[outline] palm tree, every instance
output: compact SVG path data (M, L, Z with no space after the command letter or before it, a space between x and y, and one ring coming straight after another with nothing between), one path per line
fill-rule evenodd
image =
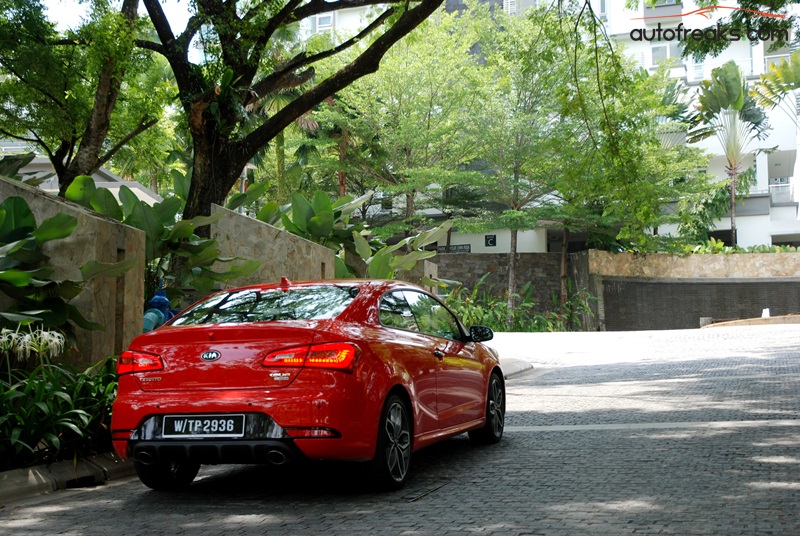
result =
M695 142L715 134L720 143L726 159L726 171L729 181L730 198L731 240L733 247L737 242L735 207L738 183L744 160L752 152L747 148L754 139L763 139L769 127L765 113L750 94L745 80L737 64L731 60L712 71L711 80L705 80L701 82L698 92L699 107L696 116L696 126L690 131L688 141Z

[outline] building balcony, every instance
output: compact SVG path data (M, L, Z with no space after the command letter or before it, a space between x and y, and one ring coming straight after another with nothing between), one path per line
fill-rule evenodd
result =
M790 183L785 183L781 184L773 184L769 185L769 191L772 204L790 203L794 202L793 193L793 185Z

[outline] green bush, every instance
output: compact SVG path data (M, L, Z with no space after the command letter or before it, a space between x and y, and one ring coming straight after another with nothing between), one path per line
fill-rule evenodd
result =
M453 289L445 298L446 305L455 312L466 326L480 325L487 326L496 331L525 332L547 332L580 330L580 313L591 314L589 302L594 297L583 291L574 292L568 301L561 305L556 294L552 299L552 307L548 310L537 310L537 305L532 296L532 287L530 283L526 284L517 295L516 306L509 316L508 293L485 292L481 287L488 274L482 277L471 290L460 285Z
M109 424L111 408L116 392L115 358L110 357L82 372L68 365L44 362L31 371L14 371L0 380L0 471L79 457L111 450L111 444Z

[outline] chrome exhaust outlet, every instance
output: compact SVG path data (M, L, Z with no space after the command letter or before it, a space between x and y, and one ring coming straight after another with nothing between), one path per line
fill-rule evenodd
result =
M287 463L288 460L286 455L282 452L278 450L272 449L267 454L267 460L274 465L278 466Z
M156 461L154 457L150 452L143 450L136 453L136 460L144 465L153 465Z

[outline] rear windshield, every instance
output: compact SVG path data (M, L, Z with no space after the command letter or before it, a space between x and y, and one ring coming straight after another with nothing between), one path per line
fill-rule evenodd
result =
M227 323L260 322L301 319L305 320L328 319L338 316L353 300L359 289L352 287L326 286L314 286L289 289L256 290L250 289L215 295L187 310L171 322L172 326Z

